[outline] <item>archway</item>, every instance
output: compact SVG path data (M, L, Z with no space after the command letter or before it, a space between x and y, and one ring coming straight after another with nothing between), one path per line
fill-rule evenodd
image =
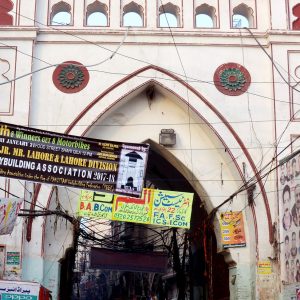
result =
M87 235L78 239L75 248L77 252L74 258L74 250L68 250L65 257L62 261L60 298L76 300L131 300L135 299L146 300L150 296L154 299L184 299L197 300L212 299L216 300L229 299L229 269L222 253L218 253L215 233L207 217L203 202L195 192L189 181L179 172L169 160L175 164L176 159L155 142L148 140L150 148L146 177L145 176L146 187L195 193L194 198L190 230L172 229L164 227L147 226L131 223L125 223L115 222L107 226L111 226L111 240L109 234L109 230L105 231L105 238L103 231L104 220L91 220L85 219L82 224L90 227L86 229ZM110 249L122 253L134 252L137 256L140 252L149 254L149 259L159 251L163 251L168 257L168 269L164 272L130 271L130 268L134 269L135 265L129 266L128 271L123 270L94 268L90 267L91 246L106 250ZM174 238L178 242L174 246ZM147 239L150 232L151 238ZM168 159L164 158L166 154ZM160 234L164 236L163 240Z
M158 141L158 135L162 128L173 128L177 135L177 143L175 147L167 149L158 146L156 142L152 145L163 158L175 167L190 184L196 193L203 201L206 211L210 212L219 203L239 187L244 180L235 157L247 152L246 149L240 148L241 142L230 126L217 110L205 99L191 89L192 93L186 100L187 88L179 79L174 81L175 77L157 68L148 67L131 75L109 88L93 101L72 123L66 133L89 136L97 139L137 142L142 142L147 140ZM249 261L255 261L255 251L250 251L250 247L238 251L234 249L227 253L226 261L231 264L239 257L239 263L244 275L251 279L251 271L248 264ZM255 223L252 216L253 210L248 207L244 212L248 216L246 224L247 241L251 245L251 249L256 248ZM233 210L243 210L245 201L245 195L239 195L232 205ZM222 250L221 238L216 226L216 247L218 252ZM52 240L49 234L47 221L45 225L45 242ZM159 80L148 80L147 77L156 77L159 70L164 77ZM55 198L52 193L48 200L48 205L55 205ZM215 116L219 117L220 122L216 122ZM46 259L49 253L44 253ZM136 76L142 73L145 76ZM264 219L266 226L268 220Z

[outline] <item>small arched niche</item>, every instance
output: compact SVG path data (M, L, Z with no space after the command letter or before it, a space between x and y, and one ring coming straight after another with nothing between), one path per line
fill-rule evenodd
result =
M107 5L98 1L94 1L94 2L88 5L86 11L86 26L104 26L102 27L108 26L108 9Z
M232 24L231 24L233 28L253 28L255 27L254 16L254 12L252 8L243 3L234 8L232 12Z
M144 25L144 10L142 6L134 2L132 2L124 6L123 11L122 25L125 26L139 27L143 27Z
M217 23L216 10L215 8L207 4L202 4L195 9L195 27L198 28L213 28L217 27Z
M180 11L179 7L171 3L168 3L159 7L159 27L179 27L181 26L180 21Z
M72 6L67 3L63 1L60 1L52 6L50 17L50 24L54 26L61 26L72 25L72 20L71 7Z
M292 22L292 29L295 30L300 30L300 3L299 3L295 5L292 9L293 16L297 18Z

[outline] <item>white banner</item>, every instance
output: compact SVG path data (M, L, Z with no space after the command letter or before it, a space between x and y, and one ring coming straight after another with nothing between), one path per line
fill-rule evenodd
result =
M18 214L23 201L23 199L19 198L0 198L0 235L3 235L10 234L13 230L17 216Z

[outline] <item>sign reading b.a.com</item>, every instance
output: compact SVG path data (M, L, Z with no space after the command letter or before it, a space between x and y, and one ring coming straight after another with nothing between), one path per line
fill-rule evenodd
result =
M2 294L2 298L0 295L0 300L38 300L37 296L31 295L12 294L4 294L6 293Z

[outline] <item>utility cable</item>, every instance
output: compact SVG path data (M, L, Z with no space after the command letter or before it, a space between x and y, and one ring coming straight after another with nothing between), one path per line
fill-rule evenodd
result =
M273 66L276 70L280 76L287 85L294 90L298 92L300 92L300 90L296 89L295 87L297 84L294 86L291 85L285 78L275 63L274 60L264 48L258 40L254 35L250 29L246 27L243 28L245 29L249 32L251 36L256 42L263 51L267 56L270 60ZM287 72L290 76L289 72Z
M218 210L218 209L228 202L234 199L234 197L238 195L240 193L248 189L249 187L250 186L256 184L258 181L258 179L256 179L256 175L260 174L266 167L273 163L278 156L289 147L296 141L296 139L293 141L287 146L279 153L277 154L275 158L274 158L266 165L259 171L249 180L243 185L235 192L232 194L221 203L212 210L208 216L210 219ZM260 175L260 180L261 180L267 176L272 172L282 165L285 162L279 162L276 166L272 167L268 172L262 175ZM254 183L253 180L253 179L255 179ZM300 137L300 136L298 137L299 139Z
M22 75L10 80L8 80L4 82L0 82L0 86L6 84L13 82L20 79L36 73L50 68L53 67L67 65L69 65L69 62L68 64L62 63L58 63L56 64L51 64L42 68L38 69ZM99 62L89 65L84 65L83 66L87 68L98 66L106 62L107 61L112 59L123 44L128 34L129 28L131 27L128 27L122 40L119 44L115 51L108 57L105 59ZM82 65L77 65L76 63L71 63L76 66L81 67ZM1 4L0 6L1 8Z
M19 13L15 11L14 12L15 14L32 21L43 26L50 28L56 31L64 33L64 34L72 36L85 42L96 46L107 51L114 53L114 51L88 40L64 30L59 29L61 28L53 27L49 26L40 22L35 19L30 18ZM137 61L147 65L152 65L152 64L146 61L120 53L115 52L115 54L117 54L122 57ZM187 77L197 82L206 83L214 85L214 83L192 78L193 77ZM273 98L267 97L253 93L250 93L251 94L260 97L268 99L274 100ZM170 72L178 76L184 76L171 70L167 70ZM1 85L7 83L5 82L1 83L0 84ZM0 5L0 7L5 7L1 5ZM116 50L118 51L119 46ZM263 46L262 49L264 50ZM246 28L246 29L250 30L247 28ZM29 75L31 74L30 72ZM246 92L249 93L248 91Z

